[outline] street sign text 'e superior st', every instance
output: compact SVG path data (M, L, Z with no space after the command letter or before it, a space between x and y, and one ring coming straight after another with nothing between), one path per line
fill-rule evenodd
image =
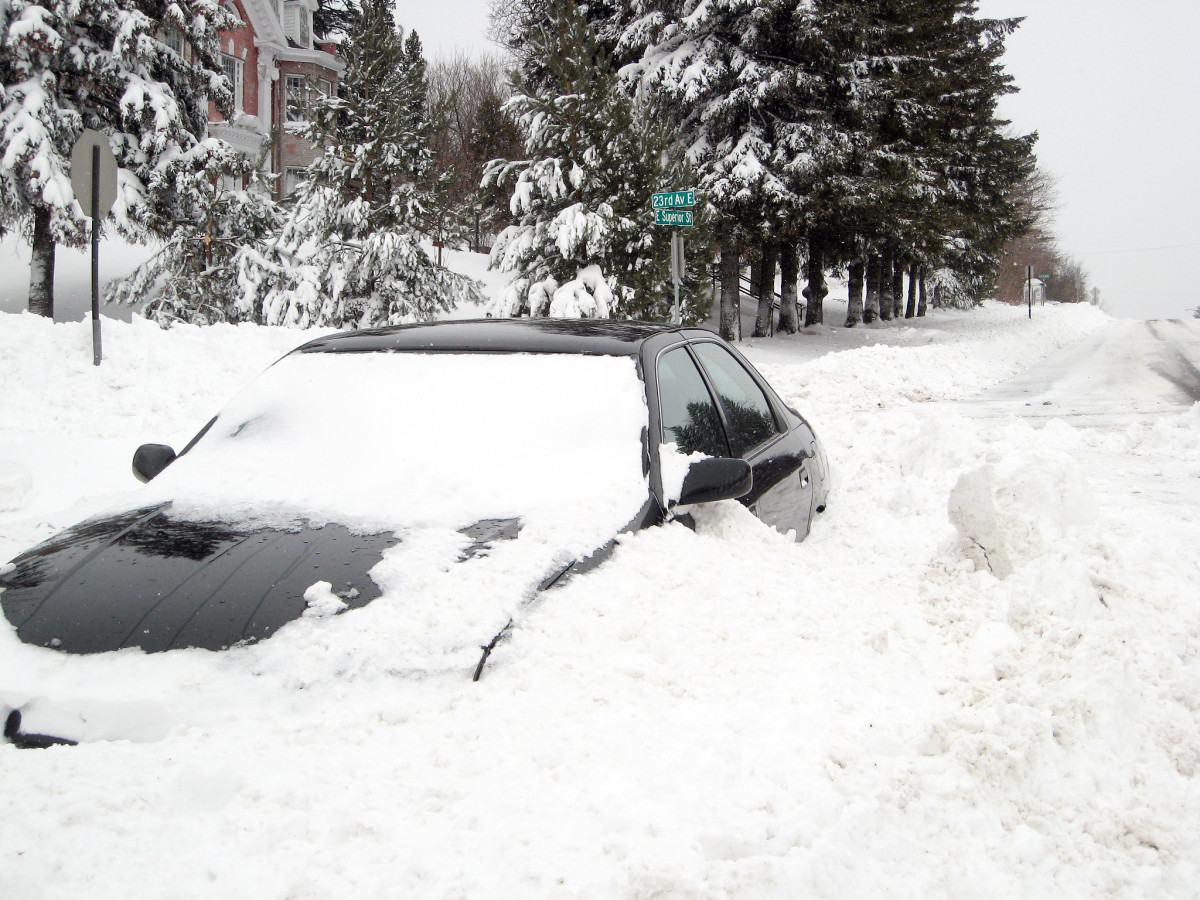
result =
M679 210L655 208L655 225L661 225L684 226L694 226L694 211L689 209L683 210Z

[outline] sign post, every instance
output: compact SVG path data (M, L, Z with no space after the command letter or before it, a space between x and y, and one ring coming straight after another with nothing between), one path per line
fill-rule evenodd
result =
M91 222L91 244L93 363L98 367L102 359L101 334L99 312L99 271L98 260L100 221L107 215L116 199L117 162L105 135L91 129L85 129L74 145L71 154L71 177L74 193Z
M655 224L680 227L694 227L694 211L689 208L695 205L695 192L690 190L656 193L652 195L651 204L655 214ZM680 300L680 288L684 271L684 250L682 234L678 231L673 231L671 243L671 272L674 289L674 304L672 318L673 324L681 324Z
M1033 266L1027 266L1025 267L1026 271L1026 284L1028 308L1028 316L1031 321L1032 317L1032 292Z

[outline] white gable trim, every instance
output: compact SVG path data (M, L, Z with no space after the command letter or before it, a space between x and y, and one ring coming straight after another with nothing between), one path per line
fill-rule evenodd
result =
M278 8L273 0L242 0L243 7L250 25L254 32L257 44L274 44L286 47L287 39L278 14Z

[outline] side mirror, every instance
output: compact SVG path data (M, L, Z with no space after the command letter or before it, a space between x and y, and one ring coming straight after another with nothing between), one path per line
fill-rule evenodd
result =
M170 446L159 444L144 444L137 449L133 457L132 466L133 472L140 482L146 483L155 477L176 459L176 453Z
M751 490L753 483L752 469L745 460L736 458L706 458L693 463L689 468L684 480L678 505L687 505L711 502L742 497Z

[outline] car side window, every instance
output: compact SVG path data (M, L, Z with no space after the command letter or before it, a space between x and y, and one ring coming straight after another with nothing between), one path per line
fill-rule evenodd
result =
M713 457L724 457L729 455L727 440L718 410L692 358L685 348L680 347L664 353L659 359L657 371L663 443L675 443L683 454L700 452Z
M703 342L692 345L717 392L726 411L731 432L729 438L733 455L744 456L778 433L780 429L765 394L750 374L726 349L713 342Z

